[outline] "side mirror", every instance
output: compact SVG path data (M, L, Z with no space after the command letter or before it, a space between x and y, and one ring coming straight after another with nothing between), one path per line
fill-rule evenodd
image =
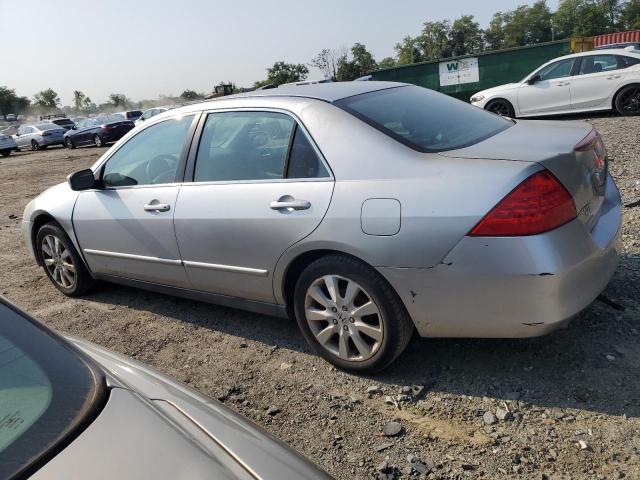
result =
M532 85L540 81L541 81L541 79L540 75L536 74L527 80L527 84Z
M90 169L84 169L86 170L81 170L70 175L67 178L70 188L75 191L80 191L95 188L97 183L95 179L94 172Z
M74 125L70 128L73 130L77 130L77 125Z

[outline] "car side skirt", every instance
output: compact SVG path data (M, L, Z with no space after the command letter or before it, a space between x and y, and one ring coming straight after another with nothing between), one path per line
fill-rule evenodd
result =
M281 318L289 318L285 305L281 305L251 300L235 297L189 289L174 287L121 277L113 275L105 274L92 273L93 278L104 281L172 296L218 305Z

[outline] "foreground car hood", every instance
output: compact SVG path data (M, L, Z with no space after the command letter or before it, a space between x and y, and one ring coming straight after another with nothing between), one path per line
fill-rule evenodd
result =
M209 472L208 478L228 478L229 473L234 478L291 479L326 479L331 478L305 458L259 427L221 404L169 378L149 367L85 341L69 339L105 369L113 394L124 391L153 407L159 423L172 422L181 429L195 442L192 446L193 450L203 449L211 458L206 468L215 468ZM161 442L165 445L155 453L160 457L165 456L174 463L181 456L165 453L172 450L172 439L168 436ZM201 478L193 475L174 476L165 471L158 475L137 475L129 478ZM191 458L194 463L194 472L198 473L203 460L194 453ZM125 460L138 463L136 449L132 448ZM130 422L135 416L127 413ZM219 472L220 477L214 476L211 472ZM113 476L104 478L124 478Z

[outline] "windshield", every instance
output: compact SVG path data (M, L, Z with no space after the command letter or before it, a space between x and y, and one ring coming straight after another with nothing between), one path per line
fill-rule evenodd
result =
M130 111L126 112L126 117L129 119L133 118L137 118L141 116L142 115L142 111L137 110L135 111Z
M0 298L0 478L9 478L19 475L29 475L47 461L59 445L71 435L77 434L79 427L90 419L90 415L103 405L104 397L104 381L77 355L60 339L23 315Z
M484 140L512 126L513 122L429 89L415 86L406 86L387 89L345 98L334 103L339 107L359 118L382 132L415 150L423 152L437 152L465 147Z
M66 119L53 120L52 123L59 125L63 125L72 124L73 122L69 119L64 118Z

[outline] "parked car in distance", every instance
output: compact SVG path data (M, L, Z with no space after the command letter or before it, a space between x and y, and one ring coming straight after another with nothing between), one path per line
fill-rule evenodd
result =
M134 122L139 119L143 112L140 110L131 110L127 111L116 112L112 115L121 115L123 119L129 120Z
M378 370L390 364L405 348L415 330L423 337L531 337L545 334L565 324L599 295L617 269L621 216L620 194L607 169L606 151L598 133L587 122L514 122L426 88L391 82L368 81L278 87L190 105L163 113L136 129L88 169L72 174L66 182L47 190L26 206L22 226L25 243L55 287L71 297L86 292L99 279L273 315L294 316L305 338L320 355L338 367L357 371Z
M58 125L68 130L72 129L72 128L75 124L71 119L64 117L66 118L56 118L49 121L52 123Z
M134 127L134 123L123 119L121 115L112 114L108 116L85 119L77 124L71 129L64 134L64 145L68 148L73 149L80 146L93 145L99 147L115 142L121 138Z
M16 114L6 114L5 117L6 120L9 121L17 121L17 117Z
M0 453L0 477L4 479L25 478L44 480L67 478L117 479L124 480L148 478L161 479L330 479L328 475L299 454L251 422L217 402L158 372L135 361L79 339L64 338L0 297L0 346L4 360L0 363L0 413L5 426Z
M31 125L23 125L19 127L13 137L17 145L18 149L29 148L32 150L40 150L50 146L63 144L63 136L66 131L64 128L49 122L42 122Z
M479 92L471 97L471 103L476 106L501 115L511 117L523 117L597 111L614 109L622 115L640 115L640 52L632 49L615 49L579 53L557 58L543 65L519 82L495 87Z
M0 133L0 155L5 156L3 157L9 156L11 152L17 148L16 143L12 136Z
M159 114L167 111L176 107L166 106L160 107L155 107L145 110L139 118L135 122L136 126L153 117Z

